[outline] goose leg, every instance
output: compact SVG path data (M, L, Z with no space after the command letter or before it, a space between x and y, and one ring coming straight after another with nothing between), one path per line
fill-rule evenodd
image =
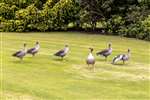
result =
M61 57L61 60L63 60L63 57Z
M35 55L33 52L32 56L34 57Z
M93 65L93 70L95 73L95 67L93 63L92 67Z
M125 61L123 59L123 64L125 64Z
M88 64L88 69L91 70L90 64Z
M107 56L105 56L105 61L107 61Z
M23 57L21 57L20 59L21 63L23 61Z

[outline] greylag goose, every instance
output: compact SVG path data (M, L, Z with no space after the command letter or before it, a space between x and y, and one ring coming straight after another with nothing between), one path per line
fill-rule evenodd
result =
M88 66L91 65L92 65L94 69L95 59L92 53L93 52L93 48L89 48L90 50L90 52L87 58L86 62Z
M23 50L18 51L15 53L11 55L18 58L20 58L22 60L24 56L25 56L27 51L26 48L26 44L24 44L24 46Z
M27 52L28 54L32 54L32 56L35 56L36 52L37 54L40 48L39 42L36 42L35 47L28 49Z
M110 54L111 56L112 51L111 44L110 42L108 45L108 48L96 53L98 57L99 56L104 56L107 61L107 58Z
M118 55L113 58L112 64L114 64L119 61L123 61L123 65L125 62L126 61L128 61L130 57L130 49L128 49L128 53L126 54L122 54Z
M69 51L69 49L68 45L65 45L65 48L60 50L54 54L54 55L62 58L63 60L63 57L67 55Z

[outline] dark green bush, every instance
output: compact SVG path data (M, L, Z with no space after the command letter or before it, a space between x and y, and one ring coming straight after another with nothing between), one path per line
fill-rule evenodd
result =
M143 20L144 21L139 21L139 22L132 24L127 25L129 26L122 26L119 31L119 34L123 36L130 37L138 38L139 39L150 40L150 15Z
M119 33L120 28L121 30L121 26L123 26L125 22L123 18L122 17L118 15L113 15L115 16L111 16L113 17L109 19L106 24L106 29L107 29L109 33L111 33L115 35L115 34L118 35Z

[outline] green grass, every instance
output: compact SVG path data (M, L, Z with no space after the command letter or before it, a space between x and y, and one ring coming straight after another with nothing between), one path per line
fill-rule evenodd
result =
M0 55L2 55L2 76L1 80L3 85L0 90L2 100L146 100L150 99L150 72L149 68L150 60L150 49L149 51L150 43L148 42L134 39L122 38L115 36L109 36L97 35L63 32L59 32L57 33L54 32L50 33L1 33L2 37L1 39L2 43L2 51ZM37 40L40 42L41 46L40 52L37 56L33 57L28 54L24 59L21 63L18 58L12 58L11 54L22 47L23 43L27 43L27 48L32 47ZM131 60L124 65L120 61L118 65L114 65L110 64L112 59L116 54L125 53L129 47L131 50ZM88 48L93 46L94 50L94 55L96 58L96 68L95 72L88 69L86 64L84 63L89 51ZM108 42L112 42L113 52L111 56L109 57L107 63L103 58L95 56L95 52L105 48ZM69 44L71 50L63 62L59 58L52 56L56 51L64 47L64 44Z

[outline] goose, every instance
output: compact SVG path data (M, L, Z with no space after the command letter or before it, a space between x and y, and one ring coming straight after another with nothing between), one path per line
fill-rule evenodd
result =
M37 54L40 48L39 42L36 42L35 47L28 49L27 52L28 54L32 54L32 56L35 56L36 52Z
M108 45L108 48L96 53L97 56L104 56L105 58L106 61L107 59L107 58L110 54L111 56L112 51L111 44L110 42Z
M128 49L128 53L126 54L120 54L114 57L112 63L112 64L116 64L115 63L122 60L124 65L125 61L128 61L130 57L131 53L130 55L130 49Z
M55 53L54 55L62 58L63 60L63 57L67 55L69 51L69 49L68 45L65 45L64 49L62 49Z
M89 48L90 50L90 52L86 60L87 65L90 66L88 65L92 65L94 69L95 59L92 53L93 52L93 48Z
M23 50L18 51L15 53L11 55L14 57L16 57L21 59L22 60L24 59L22 58L26 55L27 51L26 48L26 44L24 42L24 46Z

